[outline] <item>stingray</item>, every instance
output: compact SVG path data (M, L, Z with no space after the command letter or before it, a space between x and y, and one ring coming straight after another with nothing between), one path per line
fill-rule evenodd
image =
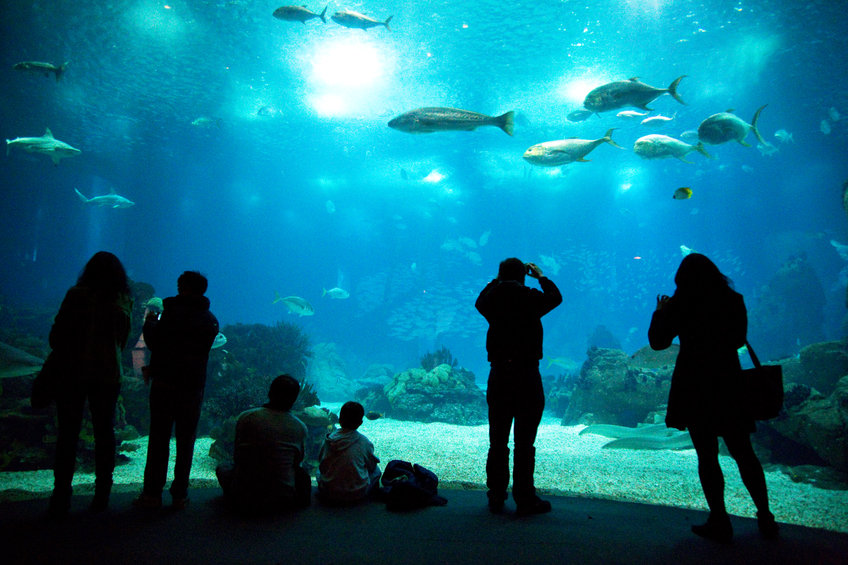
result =
M606 424L590 425L580 431L580 435L591 433L614 439L602 447L606 449L642 449L665 450L680 450L694 448L688 432L671 429L662 424L655 424L641 425L634 428L630 427Z
M38 372L45 361L24 351L2 342L0 342L0 378L11 378L34 374Z

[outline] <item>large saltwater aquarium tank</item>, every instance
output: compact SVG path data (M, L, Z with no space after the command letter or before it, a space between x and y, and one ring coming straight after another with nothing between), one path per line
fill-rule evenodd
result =
M123 469L136 468L125 488L138 489L148 421L140 328L147 299L175 295L177 275L197 269L209 277L208 297L223 329L211 358L194 478L212 487L215 462L227 459L232 421L239 411L261 403L271 377L287 371L306 383L298 410L319 442L342 401L358 399L374 419L362 426L383 459L414 459L434 469L446 483L483 489L486 439L486 322L473 307L476 297L508 256L535 263L559 286L565 302L543 319L547 408L538 443L537 484L551 492L704 507L689 439L661 425L676 349L656 354L647 348L647 332L657 295L674 293L673 275L686 253L708 255L746 298L750 341L762 361L783 365L787 399L780 418L759 424L754 443L766 467L778 519L848 532L848 349L845 344L848 267L848 52L846 2L746 0L336 1L280 11L280 3L243 0L122 0L90 2L10 0L0 10L0 125L7 147L0 166L0 341L3 347L0 402L0 478L5 496L46 496L51 486L53 414L28 407L29 385L48 351L47 335L62 298L93 253L108 249L122 260L134 285L134 328L124 359L124 386L118 417ZM754 515L731 459L723 456L732 512ZM84 429L76 481L91 483L91 434ZM635 477L613 486L608 466L618 478L630 467ZM388 122L421 108L418 122ZM601 86L609 95L600 102L588 94ZM434 107L471 111L435 115ZM368 19L339 16L348 9Z

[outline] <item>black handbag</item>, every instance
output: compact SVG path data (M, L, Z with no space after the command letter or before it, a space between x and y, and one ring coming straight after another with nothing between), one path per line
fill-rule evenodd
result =
M754 420L769 420L777 417L782 409L784 394L782 374L782 365L762 365L750 344L746 341L747 349L755 368L747 369L742 371L742 381L744 400L744 408Z
M61 369L61 365L58 355L52 351L49 354L36 378L33 380L30 401L32 407L37 409L46 408L57 399Z

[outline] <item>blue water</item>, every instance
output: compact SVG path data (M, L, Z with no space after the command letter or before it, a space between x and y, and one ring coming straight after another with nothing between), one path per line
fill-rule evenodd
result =
M848 87L845 2L746 1L460 1L331 3L328 14L346 7L392 23L362 32L314 19L305 24L276 20L273 3L242 1L150 1L5 2L0 21L0 129L5 139L41 135L45 128L83 152L54 166L47 158L13 149L0 166L3 223L0 227L0 291L10 302L57 305L87 259L100 248L117 253L133 279L152 283L160 296L175 295L175 279L183 269L206 272L213 309L223 324L295 321L317 342L335 341L353 376L373 362L411 368L425 352L447 345L463 365L485 380L485 323L472 307L477 294L508 255L535 262L561 287L565 303L545 318L545 355L583 361L590 332L605 324L629 353L644 345L656 293L671 293L682 244L712 257L753 307L760 289L790 256L804 254L824 287L827 303L822 338L842 337L845 291L838 274L846 266L829 240L848 243L841 197L848 132ZM736 143L707 147L715 161L692 152L689 164L675 160L645 161L632 152L634 140L650 132L678 136L712 114L732 108L747 122L764 103L759 130L779 150L772 155ZM660 131L615 117L617 109L575 124L565 120L591 88L633 76L662 89L682 74L679 92L687 106L662 95L650 107L674 120ZM495 115L516 110L514 137L495 128L413 135L387 128L390 118L420 106L451 106ZM570 137L599 139L609 127L622 150L603 144L588 156L591 161L547 170L527 164L521 155L532 144ZM14 63L27 60L70 62L62 81L12 70ZM86 208L74 195L74 187L90 197L114 190L137 204L129 209ZM299 318L273 302L275 294L301 296L314 304L315 316ZM339 285L350 292L348 300L322 298L322 291ZM672 200L675 188L692 187L691 200ZM781 128L793 134L794 143L783 143L773 136ZM199 118L210 118L208 128L191 124ZM833 120L831 107L846 118Z

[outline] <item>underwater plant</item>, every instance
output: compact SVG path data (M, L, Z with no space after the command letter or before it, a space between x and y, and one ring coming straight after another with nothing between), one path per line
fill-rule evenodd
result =
M429 352L422 357L420 361L422 368L429 372L439 365L446 364L453 368L458 367L458 360L454 358L449 349L445 346L444 346L434 352Z

